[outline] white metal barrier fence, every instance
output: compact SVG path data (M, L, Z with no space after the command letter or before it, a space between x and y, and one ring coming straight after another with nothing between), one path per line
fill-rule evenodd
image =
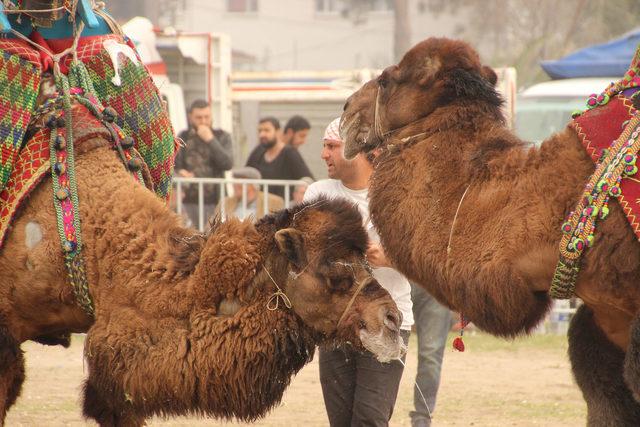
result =
M284 190L284 204L285 208L290 207L292 203L291 196L298 185L308 185L307 182L300 180L236 179L232 178L195 178L173 177L173 193L175 196L175 209L178 214L182 215L184 210L183 201L183 195L187 185L197 186L198 192L198 219L194 225L199 231L204 231L208 221L205 214L205 184L213 184L218 186L218 201L222 218L226 218L227 214L224 201L226 197L233 196L233 184L242 184L242 194L240 202L241 210L244 217L247 211L247 187L250 185L257 185L262 193L262 200L265 212L269 212L269 188L282 187Z

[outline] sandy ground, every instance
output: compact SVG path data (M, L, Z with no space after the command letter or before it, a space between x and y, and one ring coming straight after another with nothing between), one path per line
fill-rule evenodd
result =
M445 353L442 382L433 426L572 426L585 424L586 407L571 376L566 350L566 337L550 335L538 335L514 342L506 342L481 334L464 335L467 351L459 353L450 350L451 336ZM77 426L96 425L82 419L79 403L80 390L83 376L82 336L77 336L70 349L51 348L29 343L23 346L27 359L27 378L19 403L11 409L6 421L6 426ZM263 426L327 426L319 381L317 359L300 372L284 396L282 404L256 425ZM394 426L410 426L408 412L412 409L413 395L413 380L416 369L415 342L412 337L407 363L395 411L390 424ZM243 425L202 419L177 418L169 420L154 419L148 425L157 426Z

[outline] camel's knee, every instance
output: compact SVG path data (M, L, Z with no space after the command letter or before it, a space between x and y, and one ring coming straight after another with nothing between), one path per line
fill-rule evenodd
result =
M623 379L624 352L610 342L594 322L592 311L585 306L581 306L578 310L571 323L569 330L569 354L575 380L582 392L588 408L588 424L594 426L636 426L640 417L640 405L633 399L632 394Z
M631 325L630 332L630 339L629 344L624 361L624 368L623 372L626 383L633 393L635 400L640 402L640 316L635 318Z

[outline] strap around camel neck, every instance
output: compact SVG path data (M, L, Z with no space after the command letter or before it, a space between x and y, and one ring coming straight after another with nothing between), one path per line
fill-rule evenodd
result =
M398 132L414 123L412 122L399 128L393 129L386 132L382 132L382 127L379 114L380 90L378 87L376 94L374 117L374 135L382 141L394 133ZM406 137L401 138L399 144L389 144L384 147L387 151L392 152L404 147L412 145L419 137L428 135L430 132L423 132Z
M279 286L275 280L267 269L263 263L262 267L275 286L277 290L270 297L267 302L266 306L268 310L273 311L277 310L279 307L279 301L282 300L285 306L290 309L292 308L292 303L288 297Z
M40 115L47 115L46 123L50 130L50 139L49 146L51 170L58 233L60 237L67 274L78 304L89 316L94 317L94 305L90 294L85 262L82 253L83 246L82 242L81 223L75 167L74 145L80 141L75 141L73 129L72 110L72 101L80 104L107 128L113 139L113 147L117 150L126 166L140 183L144 181L139 159L128 152L133 149L133 142L124 139L124 133L112 123L115 116L113 109L105 108L98 102L87 71L79 61L73 61L69 69L69 76L62 74L57 64L54 68L57 88L61 92L59 96L46 102L40 109Z
M352 306L356 298L360 293L360 292L363 288L366 282L367 281L363 280L359 283L358 287L353 295L349 301L343 313L339 319L336 325L336 329L337 328L339 327L346 316L348 312Z

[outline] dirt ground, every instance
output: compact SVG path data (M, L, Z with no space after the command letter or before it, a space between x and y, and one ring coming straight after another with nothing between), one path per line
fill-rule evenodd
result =
M466 352L458 353L450 350L451 335L445 353L442 381L433 426L573 426L585 424L586 407L572 378L566 351L566 337L551 335L536 335L513 342L504 341L482 334L465 334ZM82 347L83 336L76 336L70 349L50 348L31 343L23 345L27 359L27 379L19 403L11 409L6 421L6 426L83 426L95 425L82 419L79 400L83 371ZM263 426L327 426L319 381L317 359L300 372L284 396L282 404L256 425ZM415 342L412 336L407 362L395 411L391 422L391 426L410 426L409 413L413 404L413 380L416 370ZM152 426L192 426L209 425L237 426L241 424L193 418L177 418L169 420L154 419L148 424Z

